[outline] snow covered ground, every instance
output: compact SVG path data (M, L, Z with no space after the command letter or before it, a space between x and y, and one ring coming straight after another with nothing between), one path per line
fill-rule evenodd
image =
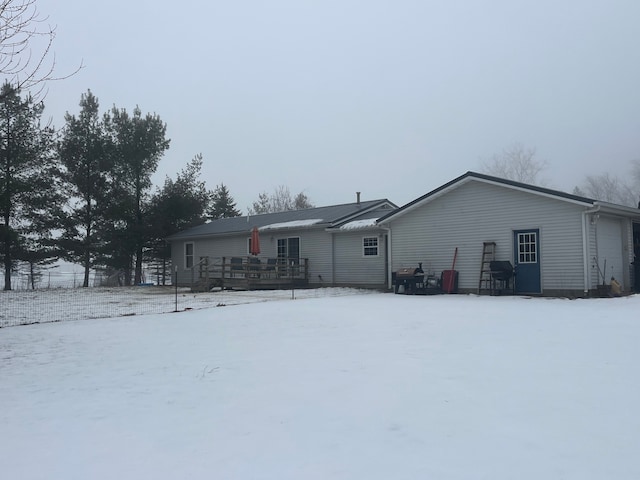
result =
M640 297L580 300L465 296L409 296L375 293L253 303L168 314L63 322L0 329L0 470L6 479L385 479L640 479L640 430L638 368L640 364Z

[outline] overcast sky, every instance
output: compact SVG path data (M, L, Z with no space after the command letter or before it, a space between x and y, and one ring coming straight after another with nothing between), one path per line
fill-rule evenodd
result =
M56 126L62 127L64 112L78 113L80 96L89 89L98 97L103 111L114 106L157 113L166 122L171 143L154 178L159 185L167 174L173 177L196 153L204 154L204 177L210 189L224 182L244 214L259 193L287 185L293 194L303 190L317 206L352 202L359 190L364 200L386 198L401 205L470 170L480 171L482 161L516 142L537 149L537 158L549 163L542 175L550 187L570 191L588 176L607 172L624 178L632 160L640 159L640 2L635 0L529 1L328 0L212 1L112 0L106 3L83 0L37 0L40 10L57 28L55 47L58 74L70 71L82 60L85 66L76 76L50 85L45 108Z

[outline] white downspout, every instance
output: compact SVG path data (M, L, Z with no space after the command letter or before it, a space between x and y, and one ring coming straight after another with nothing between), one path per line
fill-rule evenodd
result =
M386 244L387 252L387 286L389 289L393 288L392 281L392 270L391 270L393 262L392 261L392 242L391 227L380 227L385 231L387 235L387 240Z
M331 286L335 286L336 280L336 269L335 246L335 233L331 232L331 240L332 238L331 247Z
M583 272L584 290L584 294L588 295L590 284L590 271L589 266L590 262L589 251L589 221L588 216L599 211L601 206L596 206L595 208L589 209L582 212L583 258Z

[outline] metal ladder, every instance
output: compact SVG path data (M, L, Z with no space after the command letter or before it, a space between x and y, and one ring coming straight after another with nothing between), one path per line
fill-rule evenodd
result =
M496 246L496 242L484 242L483 245L482 259L481 264L478 291L478 295L485 293L493 294L493 280L491 276L491 268L490 266L491 262L495 260Z

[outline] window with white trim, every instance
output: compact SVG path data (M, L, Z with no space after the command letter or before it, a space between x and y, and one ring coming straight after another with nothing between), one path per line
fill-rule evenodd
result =
M293 262L298 265L300 261L300 237L291 237L289 238L279 238L277 241L277 257L281 263L288 263Z
M537 237L536 232L529 232L525 233L518 233L518 264L533 263L537 263Z
M368 257L374 256L378 256L379 252L378 251L378 237L377 236L373 237L363 237L363 256Z
M185 243L185 247L184 252L185 256L184 260L184 264L186 269L192 268L194 264L194 244L191 242L187 242L189 243Z

